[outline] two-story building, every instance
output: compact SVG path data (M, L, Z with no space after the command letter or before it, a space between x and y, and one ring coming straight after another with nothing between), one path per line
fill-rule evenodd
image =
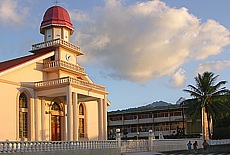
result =
M140 138L147 138L149 133L150 128L154 133L155 137L159 137L160 134L167 138L176 138L182 136L199 136L202 132L201 127L201 123L202 125L201 119L194 120L184 114L185 107L183 107L177 104L170 104L160 101L161 102L156 102L147 106L145 106L123 110L120 110L108 112L108 138L115 139L116 129L121 129L121 138L129 138L133 139ZM154 105L159 104L156 106Z

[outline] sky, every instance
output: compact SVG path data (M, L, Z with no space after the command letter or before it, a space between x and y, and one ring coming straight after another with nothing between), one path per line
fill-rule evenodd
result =
M210 71L219 76L218 81L225 80L230 80L230 38L229 34L230 26L229 10L230 0L211 0L207 1L203 0L153 0L153 1L141 0L58 0L58 5L64 8L69 12L75 31L71 38L71 42L80 46L85 55L79 57L79 64L85 68L87 73L96 84L106 86L106 90L110 93L108 97L112 105L107 108L110 111L146 105L156 101L163 101L174 104L177 102L180 97L190 98L189 94L182 91L190 84L195 85L194 77L199 73L201 74L205 71ZM0 0L0 33L1 37L0 42L0 62L28 55L32 45L43 41L43 36L39 32L40 25L44 14L47 9L55 4L55 0ZM229 82L227 87L230 88Z

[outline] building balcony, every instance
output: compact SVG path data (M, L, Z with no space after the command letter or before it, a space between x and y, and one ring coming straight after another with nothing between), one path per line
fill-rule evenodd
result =
M66 48L70 50L75 52L78 55L83 55L83 54L80 50L80 46L78 46L62 39L58 38L53 40L52 40L44 42L43 42L36 44L32 45L32 50L30 51L34 53L38 50L48 48L48 49L52 47L56 47L60 46L64 48Z
M52 71L57 69L61 69L73 72L73 73L77 73L82 75L84 76L86 75L85 70L84 68L78 65L74 64L61 60L54 60L56 61L51 61L43 63L43 70L47 72Z
M131 120L124 120L124 125L131 124L138 124L138 120L137 119L133 119Z
M119 121L109 121L109 126L119 125L123 125L123 121L121 120L117 120Z
M157 117L159 118L154 118L154 122L156 123L163 122L173 121L169 119L171 118L167 117Z
M62 77L64 78L60 78L51 80L36 82L35 83L34 85L35 89L42 89L46 88L59 87L71 84L71 85L75 85L80 87L88 89L95 90L102 92L103 92L107 91L105 90L105 86L101 86L97 84L91 83L90 83L87 81L82 80L80 79L69 77Z
M153 118L146 118L142 119L139 119L139 124L144 123L153 123Z

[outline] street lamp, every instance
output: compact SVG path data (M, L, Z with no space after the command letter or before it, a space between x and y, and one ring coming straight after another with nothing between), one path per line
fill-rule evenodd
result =
M184 120L185 122L184 113L184 102L186 101L183 101L182 104L182 114L183 128L182 130L183 134L182 132L183 136L185 135L185 131Z
M184 137L185 133L185 126L184 121L185 123L184 110L185 99L186 98L182 97L177 101L182 107L182 124L183 122L182 126L183 124L182 129L182 134Z
M141 133L137 132L137 141L139 137L139 134Z

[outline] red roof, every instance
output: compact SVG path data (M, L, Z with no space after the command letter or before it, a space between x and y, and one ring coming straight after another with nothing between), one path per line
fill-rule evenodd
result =
M50 51L48 52L43 52L36 54L31 55L23 57L10 60L4 62L0 62L0 72L2 72L9 69L13 68L27 62L37 58L46 54L50 52L52 51Z
M73 25L70 19L70 17L67 11L63 8L59 6L55 6L48 8L44 15L43 18L43 20L40 27L40 31L43 35L44 34L44 30L43 28L53 25L64 26L69 28L73 31L70 33L73 33L74 29Z

